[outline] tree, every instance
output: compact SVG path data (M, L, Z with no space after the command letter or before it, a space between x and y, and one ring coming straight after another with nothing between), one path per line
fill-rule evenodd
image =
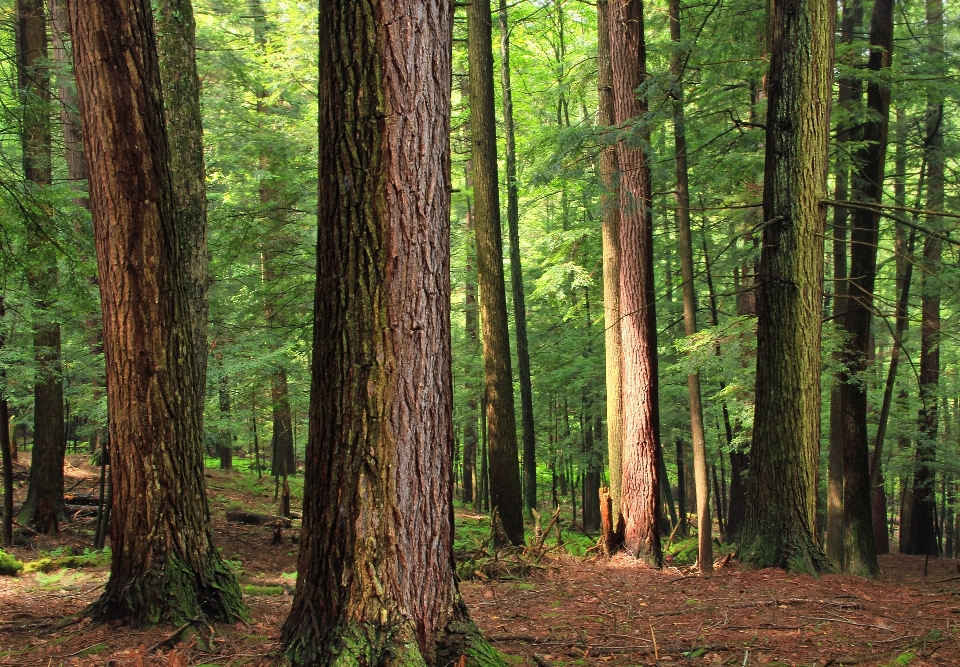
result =
M613 105L615 120L623 129L617 148L620 183L620 263L619 302L621 321L623 427L621 509L625 522L625 546L629 553L659 567L662 563L659 529L660 505L660 480L657 459L659 433L657 395L656 317L653 286L653 237L650 207L651 193L650 174L643 146L649 134L644 127L647 106L643 96L637 93L646 76L646 57L643 27L643 3L639 0L617 2L610 12L610 43L613 80Z
M823 283L823 240L828 152L828 113L830 106L834 3L829 0L789 0L773 4L769 19L770 61L763 208L763 236L758 292L756 403L747 514L740 546L741 560L760 567L780 566L792 571L823 572L831 567L821 550L815 531L817 474L820 431L820 341Z
M194 353L188 281L179 243L179 221L177 216L150 3L145 0L106 0L96 3L70 3L69 10L78 92L88 167L103 312L112 469L111 573L103 594L88 612L98 620L121 619L142 625L167 620L178 622L204 615L213 620L234 621L245 615L237 580L213 546L204 482L199 411L193 384Z
M850 337L843 355L846 369L840 376L840 428L843 444L843 522L844 536L841 566L844 572L871 577L879 576L872 520L867 422L867 389L860 376L866 369L871 342L870 338L877 265L877 250L879 238L879 213L857 208L854 212L851 226L850 273L847 283L844 328ZM872 116L862 126L863 147L856 152L852 183L855 200L881 203L888 138L890 87L881 77L868 81L867 100ZM876 0L871 19L871 52L868 65L871 71L879 73L890 68L893 48L893 0Z
M503 664L469 621L455 583L452 552L453 446L449 263L449 141L452 4L438 0L376 2L364 12L351 0L322 3L320 11L320 173L310 432L307 450L303 525L296 596L283 630L283 645L292 665Z
M671 37L676 49L671 60L671 74L673 78L673 91L675 154L677 186L676 192L683 300L684 327L687 337L697 334L697 302L695 293L690 208L685 116L682 77L684 63L681 48L681 6L679 0L670 0L670 19ZM701 391L700 373L690 373L687 378L698 520L698 561L701 573L710 573L713 569L712 526Z
M621 461L622 445L622 390L621 373L622 355L619 295L620 212L618 205L619 191L617 154L614 136L610 129L615 124L613 106L613 74L610 59L609 0L599 0L597 7L598 19L598 124L604 133L599 168L603 188L600 199L602 230L603 284L608 460L611 505L609 529L618 536L614 541L622 541L621 512L620 508L622 467Z
M927 216L927 227L935 232L928 235L924 244L923 260L928 270L923 273L920 370L919 379L921 405L918 416L918 426L909 527L901 536L901 553L937 556L938 552L935 483L936 441L938 426L938 391L940 368L940 291L940 278L932 274L937 269L941 259L942 243L939 233L941 222L938 216L931 214ZM942 211L945 199L945 176L943 127L944 105L942 92L935 86L929 86L927 94L926 123L926 153L927 209L933 211ZM944 51L944 12L942 0L926 0L927 46L928 55L940 69Z
M516 426L503 264L502 234L500 221L495 111L494 104L491 10L489 0L477 0L468 7L468 35L474 201L478 281L480 294L480 313L486 383L490 502L497 510L507 538L515 545L524 544L523 515L516 432Z
M203 129L200 105L200 86L196 63L196 28L191 0L160 0L154 19L170 154L171 170L179 228L177 237L187 282L186 287L190 304L194 363L192 380L200 412L202 433L202 411L206 398L208 346L207 339L209 305L208 300L207 202L203 148Z

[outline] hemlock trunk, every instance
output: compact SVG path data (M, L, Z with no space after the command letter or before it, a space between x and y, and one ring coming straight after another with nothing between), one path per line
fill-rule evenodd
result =
M453 446L449 260L449 148L452 4L438 0L331 1L320 5L320 142L318 232L310 425L306 459L303 526L296 595L282 634L287 657L293 665L503 665L502 661L480 638L459 596L453 572Z
M620 182L620 260L619 303L621 316L623 429L621 497L621 509L625 522L625 545L629 553L658 567L662 565L659 524L661 508L659 469L657 465L658 440L656 319L653 288L653 237L650 207L651 193L650 173L643 147L650 134L645 127L646 101L637 91L647 77L643 23L643 3L639 0L626 0L611 7L609 20L614 114L616 123L631 131L620 139L617 148Z
M831 568L822 552L815 531L820 432L820 347L823 283L823 244L828 144L834 18L835 4L830 0L786 0L772 4L769 31L771 57L766 142L763 238L757 299L758 327L755 423L748 494L748 511L739 548L742 561L761 567L779 566L792 570L815 572Z
M123 619L142 625L167 620L177 622L202 616L228 622L245 616L237 580L213 547L204 483L199 411L193 381L194 353L189 292L182 259L151 8L147 0L104 0L96 3L70 2L69 11L84 141L90 179L90 195L100 280L110 421L112 486L111 573L102 597L87 610L98 620Z

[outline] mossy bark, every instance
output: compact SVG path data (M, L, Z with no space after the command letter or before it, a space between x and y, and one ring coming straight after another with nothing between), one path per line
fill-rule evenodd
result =
M760 567L778 566L797 571L819 572L831 569L817 540L815 528L820 436L820 355L823 284L823 263L826 184L835 3L828 0L788 0L773 4L769 29L771 58L766 143L763 238L757 302L758 326L755 423L748 497L748 512L741 540L740 559Z
M449 128L453 6L442 0L333 0L320 4L319 170L318 231L311 400L297 590L281 636L287 661L296 666L413 665L446 666L466 656L468 664L499 664L469 621L453 576L453 443L449 260Z
M195 359L189 283L179 241L179 219L172 180L151 6L148 0L102 0L96 3L70 3L69 10L81 115L90 180L90 194L101 294L108 401L110 408L110 459L112 475L111 574L100 600L87 611L97 619L121 619L141 626L164 620L178 622L204 614L212 620L233 621L244 616L239 586L213 546L204 480L198 396L193 382Z

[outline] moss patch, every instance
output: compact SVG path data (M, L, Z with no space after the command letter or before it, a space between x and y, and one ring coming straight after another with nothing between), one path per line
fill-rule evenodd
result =
M12 555L1 549L0 550L0 576L17 576L24 568L24 563L22 562Z

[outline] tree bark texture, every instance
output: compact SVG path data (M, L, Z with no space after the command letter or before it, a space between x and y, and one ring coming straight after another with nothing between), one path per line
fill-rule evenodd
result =
M2 478L4 501L2 520L2 542L8 546L13 546L12 524L13 520L13 473L11 443L12 439L9 424L6 378L6 369L0 366L0 465L2 465ZM5 344L5 304L3 295L0 295L0 351Z
M112 485L111 574L101 598L89 610L96 619L124 619L142 625L165 620L180 622L203 614L214 620L232 621L245 616L237 580L213 547L204 482L199 412L193 382L193 351L190 295L182 259L151 8L147 0L103 0L96 3L72 2L68 5L87 162L101 292L110 423Z
M449 146L452 4L438 0L376 1L335 0L320 5L320 140L318 236L310 426L306 457L303 528L295 598L281 638L292 665L394 665L501 664L469 621L455 584L452 553L453 446L449 258Z
M488 444L491 504L498 509L507 538L516 545L524 544L521 490L503 262L502 234L500 220L496 128L494 100L491 15L490 0L477 0L468 7L468 41L471 111L472 152L478 275L482 335L486 381Z
M684 324L685 336L694 336L697 332L697 303L694 280L687 152L682 76L683 58L681 43L681 0L670 0L670 26L674 52L671 59L671 70L673 89L675 160L677 185L676 192L678 231L682 281ZM688 389L698 524L698 560L701 574L708 574L713 568L712 527L700 379L698 372L688 375Z
M622 356L619 298L619 261L620 247L619 172L614 134L608 131L604 136L599 165L603 186L601 197L601 209L604 303L604 327L608 462L612 524L616 525L622 518L620 509L622 466L621 462L623 413L621 372ZM598 124L603 128L611 128L615 123L613 109L613 75L610 59L609 0L598 0Z
M918 416L918 431L914 464L910 529L901 539L900 553L937 555L936 523L935 468L937 453L938 409L938 391L940 367L940 279L937 273L941 258L942 242L937 236L928 235L924 244L924 263L926 270L922 278L920 375L919 379L921 406ZM942 211L945 200L945 171L943 125L944 103L942 93L934 85L927 92L926 151L927 210ZM928 57L937 63L938 74L944 74L944 9L942 0L926 0L927 42ZM943 223L938 216L928 214L926 223L929 229L939 232Z
M761 567L780 566L790 570L815 572L831 569L817 540L815 529L820 430L820 342L823 284L823 243L828 144L834 14L834 3L829 0L787 0L773 4L769 20L771 62L768 83L763 237L758 292L758 332L755 422L748 496L748 509L739 555L743 561Z
M200 86L196 63L196 28L191 0L159 0L154 17L168 139L171 171L178 225L177 234L190 308L194 362L192 382L197 396L202 429L202 414L205 401L208 352L207 338L209 305L207 296L208 288L207 207L202 120L200 106Z
M58 278L57 251L49 240L52 222L41 206L31 203L25 208L29 255L26 271L35 306L33 341L36 370L34 389L34 438L27 497L19 513L19 521L42 533L57 532L59 521L68 519L63 497L64 488L63 473L65 447L61 353L61 326L54 316ZM42 201L42 191L51 185L50 83L46 18L43 0L17 0L16 58L22 117L21 137L24 175L28 191Z
M843 434L841 412L841 377L834 378L831 388L829 445L828 458L826 553L831 562L842 568L844 531L843 516ZM839 81L838 106L842 115L837 128L837 149L834 200L845 201L849 195L850 165L848 143L859 136L858 128L852 128L849 116L862 96L862 84L858 79L844 78ZM835 321L841 323L847 304L848 250L847 235L848 209L839 206L834 208L833 225L833 283L832 315ZM861 29L863 10L861 0L848 0L843 5L840 36L841 44L850 45ZM845 54L846 65L853 67L859 59L854 49ZM838 362L841 355L837 353Z
M843 446L843 520L844 534L842 568L847 573L871 577L879 576L872 520L867 422L867 387L861 375L866 371L872 349L871 331L879 233L879 214L859 209L854 211L851 223L850 276L848 282L844 326L849 338L843 355L846 371L840 374L840 415ZM870 119L863 123L861 134L864 144L856 153L852 182L854 199L881 204L888 137L890 90L881 77L872 77L867 86L867 106L872 113ZM893 0L876 0L873 7L870 36L871 48L868 66L872 72L879 73L890 68L893 48Z
M64 155L67 167L67 176L74 188L80 191L86 188L87 174L75 83L70 73L71 64L69 36L69 21L63 0L49 0L50 23L53 51L53 59L57 68L57 87L60 104L59 112L64 144ZM84 206L89 206L84 197L79 203Z
M527 509L537 508L536 436L533 409L532 386L519 232L519 200L516 161L515 135L510 68L509 26L506 0L499 0L501 71L505 144L505 165L506 169L508 234L510 242L510 259L517 356L521 401L521 427L523 447L523 478L524 500Z
M650 206L651 194L650 174L643 146L649 134L644 126L647 103L637 91L646 79L645 42L643 28L643 3L639 0L616 0L610 8L609 26L615 122L629 132L618 142L617 153L620 181L620 262L619 303L621 316L623 428L621 510L625 520L625 546L630 554L658 567L663 563L659 534L660 482L657 461L658 439L656 325L653 285L653 238Z

